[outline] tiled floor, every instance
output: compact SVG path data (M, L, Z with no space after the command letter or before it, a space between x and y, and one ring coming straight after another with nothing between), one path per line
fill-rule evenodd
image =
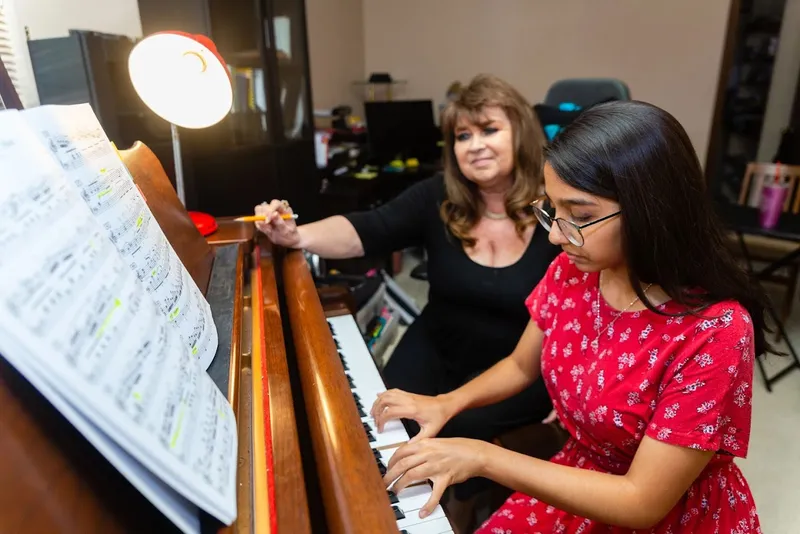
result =
M764 534L800 534L800 370L794 371L773 386L773 393L768 393L756 369L754 386L752 426L750 448L747 459L737 461L750 484L760 515ZM422 307L427 301L427 283L410 278L408 274L416 263L414 257L406 254L404 269L396 278L400 286ZM787 322L787 327L796 349L800 350L800 300L796 299L792 316ZM768 372L773 373L785 366L788 358L771 356L767 360ZM390 357L390 349L386 357Z

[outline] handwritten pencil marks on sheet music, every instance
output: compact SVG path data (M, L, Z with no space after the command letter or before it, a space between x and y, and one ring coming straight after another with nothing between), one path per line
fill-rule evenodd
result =
M48 106L28 111L26 115L45 145L49 148L92 212L101 223L126 262L151 294L165 315L174 323L190 352L207 368L216 353L218 339L210 308L158 225L127 170L118 157L89 106Z

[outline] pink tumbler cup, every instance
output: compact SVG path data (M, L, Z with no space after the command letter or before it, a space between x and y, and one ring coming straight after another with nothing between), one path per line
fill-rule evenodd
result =
M759 223L762 228L771 229L777 225L786 197L788 190L787 184L777 183L763 185L761 198Z

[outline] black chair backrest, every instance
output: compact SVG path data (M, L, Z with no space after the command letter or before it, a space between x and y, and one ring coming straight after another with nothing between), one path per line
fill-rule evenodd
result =
M630 92L626 84L620 80L609 78L576 78L557 81L551 86L547 93L544 103L535 105L534 110L544 131L546 139L550 141L566 126L574 120L584 109L603 102L615 100L630 100Z
M630 100L630 91L627 85L620 80L611 78L576 78L574 79L566 79L558 81L550 87L545 98L544 103L551 106L558 106L565 103L573 104L580 107L585 108L598 103L613 100Z

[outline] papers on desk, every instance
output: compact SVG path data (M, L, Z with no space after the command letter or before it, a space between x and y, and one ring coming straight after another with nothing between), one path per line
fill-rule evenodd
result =
M217 334L207 302L173 251L90 109L89 105L0 112L0 281L0 354L35 386L124 476L184 532L199 532L198 507L229 525L236 517L235 485L237 452L236 422L230 405L205 371L217 347Z

